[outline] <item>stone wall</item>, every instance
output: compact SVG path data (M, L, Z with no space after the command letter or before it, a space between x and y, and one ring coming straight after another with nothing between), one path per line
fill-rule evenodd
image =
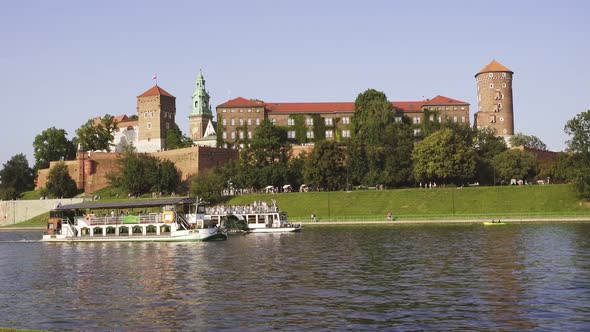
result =
M28 200L6 201L0 201L0 226L12 225L18 223L47 212L56 207L60 203L63 205L80 203L84 200L81 198L75 198L71 199L61 199L39 200Z

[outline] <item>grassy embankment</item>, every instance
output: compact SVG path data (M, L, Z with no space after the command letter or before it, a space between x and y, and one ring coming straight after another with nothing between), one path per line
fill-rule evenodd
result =
M391 212L399 220L428 219L449 219L534 218L590 216L590 204L579 201L570 185L548 185L546 186L516 186L463 188L407 189L378 191L324 192L249 195L232 198L228 203L232 205L249 204L255 201L269 201L274 198L281 209L287 212L291 221L308 221L312 212L322 220L344 221L349 220L384 220L387 213Z
M333 220L340 221L384 220L387 213L391 212L399 220L411 220L430 219L434 220L467 219L549 218L554 217L590 217L590 203L583 202L578 199L569 185L549 185L545 186L516 186L463 188L409 189L386 190L382 191L322 192L244 195L232 198L225 204L232 205L241 205L250 204L255 201L270 201L275 198L280 208L288 213L290 221L308 221L312 213L317 215L321 221ZM17 227L44 226L48 217L48 212L13 226ZM116 201L131 201L127 199L115 199L105 194L99 202Z

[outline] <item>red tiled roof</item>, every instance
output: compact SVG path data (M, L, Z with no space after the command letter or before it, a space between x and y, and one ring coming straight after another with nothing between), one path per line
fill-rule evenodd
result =
M137 97L155 96L159 95L162 96L166 96L170 97L175 98L175 97L157 85L155 85L155 86L146 91L142 94Z
M495 60L493 60L475 75L476 76L482 73L497 72L508 72L513 73L511 70L506 67Z
M218 107L257 107L264 106L264 102L260 102L254 101L240 97L233 99L226 102L217 106Z
M282 113L324 113L347 112L354 112L354 103L350 102L320 102L316 103L265 103L266 109L271 112Z
M257 107L264 106L268 112L277 113L354 113L354 102L325 102L307 103L303 102L299 103L290 102L282 103L268 103L256 102L240 97L216 106L219 107ZM392 102L393 108L398 111L411 113L414 112L422 112L421 107L425 105L468 105L468 103L442 96L437 96L431 100L413 101L406 101Z
M424 103L424 105L468 105L468 103L443 96L439 95L431 99Z

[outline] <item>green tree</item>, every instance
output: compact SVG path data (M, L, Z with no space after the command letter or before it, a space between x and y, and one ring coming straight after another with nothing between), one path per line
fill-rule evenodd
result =
M77 192L76 183L71 177L68 172L68 167L62 161L52 168L49 172L47 182L45 189L47 193L50 197L58 198L62 197L65 198L69 198L75 196Z
M538 161L535 156L528 152L514 149L510 149L503 152L496 156L493 160L493 165L495 169L497 178L504 183L509 183L511 179L522 180L531 180L536 176L538 168Z
M457 184L468 181L474 177L476 168L476 155L471 145L471 142L466 142L465 137L449 128L445 128L430 135L416 145L412 154L412 159L414 166L413 174L417 181L432 181L446 183L453 182Z
M166 131L166 149L171 150L190 147L194 144L191 138L183 134L179 127L175 125Z
M358 95L355 101L355 110L352 119L352 137L353 141L367 145L380 145L383 143L382 134L386 126L394 121L395 116L392 110L392 105L387 99L386 95L382 92L377 91L372 88Z
M517 133L510 138L510 145L516 147L521 145L528 148L532 148L542 150L547 150L546 144L542 142L539 138L533 135L526 135L522 133Z
M570 161L570 172L574 188L579 196L590 201L590 172L590 109L577 115L566 123L564 130L571 138L566 142L567 146L567 150L573 154Z
M19 197L21 193L34 189L34 179L35 177L33 169L29 167L28 162L24 154L17 154L5 163L0 171L0 189L3 189L2 199L15 199Z
M34 169L38 170L48 168L51 161L70 160L75 158L76 149L74 143L66 138L67 132L63 129L59 129L52 127L45 130L40 134L36 136L33 143L35 161Z
M477 166L476 177L478 182L482 184L495 184L496 180L495 175L495 171L493 165L493 159L501 153L507 150L506 144L503 138L496 136L494 130L490 128L484 128L480 129L476 129L475 132L474 146L477 157Z
M328 141L324 140L316 143L313 151L307 160L304 170L304 177L306 182L328 190L338 190L344 188L346 181L345 154L340 145L334 141Z
M114 133L117 128L117 124L113 116L107 114L101 118L88 120L86 123L76 130L78 137L78 141L84 150L97 151L103 150L110 152L111 150L112 142L114 138Z
M113 186L127 192L132 195L140 195L151 192L158 192L162 191L167 193L174 192L177 188L180 182L180 174L172 162L168 161L161 161L154 157L144 153L134 153L131 149L127 149L119 158L118 162L120 166L120 171L109 173L107 177Z
M222 192L225 187L225 182L222 175L217 172L210 172L193 177L190 188L191 195L197 197L202 200L211 204L216 204L222 201Z

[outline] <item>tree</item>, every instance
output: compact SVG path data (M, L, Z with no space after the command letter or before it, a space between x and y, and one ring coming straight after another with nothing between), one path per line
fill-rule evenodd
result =
M2 170L0 170L0 189L3 189L3 199L15 199L19 197L21 193L34 189L34 171L29 167L28 162L24 154L17 154L5 163Z
M180 175L174 164L170 161L161 161L154 157L144 153L135 153L132 149L128 149L119 157L118 161L120 168L118 172L112 172L106 175L112 185L132 195L140 195L150 192L163 192L170 193L175 191L180 183Z
M307 160L304 170L304 177L306 182L313 184L318 187L330 190L338 190L344 188L346 181L345 154L339 144L333 141L324 141L316 143L313 151Z
M514 149L510 149L503 152L496 156L493 160L493 165L498 179L504 183L509 183L511 179L523 180L531 180L537 173L539 163L535 156L528 152Z
M373 145L376 143L383 143L382 134L387 124L394 122L394 114L392 110L392 105L387 99L386 95L382 92L377 91L372 88L358 95L355 101L355 110L352 119L352 137L353 141L367 145Z
M78 141L84 150L97 151L103 150L110 152L111 150L112 142L114 138L114 133L117 128L117 124L113 116L107 114L101 118L93 119L88 120L86 123L76 130L78 137Z
M566 123L564 130L566 134L572 137L566 142L568 151L574 153L571 157L571 171L574 188L579 196L590 201L590 172L590 109L577 115Z
M514 147L519 146L523 146L528 148L532 148L542 150L547 150L546 145L537 137L533 135L525 135L521 133L517 133L510 138L510 145Z
M183 134L179 127L175 124L173 127L167 130L166 135L166 149L171 150L190 147L194 144L191 138Z
M496 136L494 130L490 128L483 128L481 129L476 129L475 133L474 146L477 157L477 166L476 177L478 182L484 184L495 184L496 182L495 173L493 165L493 159L499 154L507 150L506 144L503 138Z
M202 200L207 202L213 204L219 203L222 199L222 192L225 187L225 182L221 174L213 171L193 177L190 188L191 195L195 196Z
M46 187L45 186L46 191L50 197L59 198L61 197L68 198L75 196L77 192L76 183L70 176L68 172L68 167L62 161L52 168L49 172Z
M460 183L472 179L475 174L476 166L476 157L475 152L469 142L466 142L464 137L448 127L432 134L420 142L416 144L411 158L414 165L413 175L417 181L436 181L445 183L450 182Z
M59 129L52 127L45 130L40 134L36 136L33 143L35 161L34 169L38 170L41 169L48 168L51 161L70 160L75 158L76 149L74 143L66 138L67 132L63 129Z

